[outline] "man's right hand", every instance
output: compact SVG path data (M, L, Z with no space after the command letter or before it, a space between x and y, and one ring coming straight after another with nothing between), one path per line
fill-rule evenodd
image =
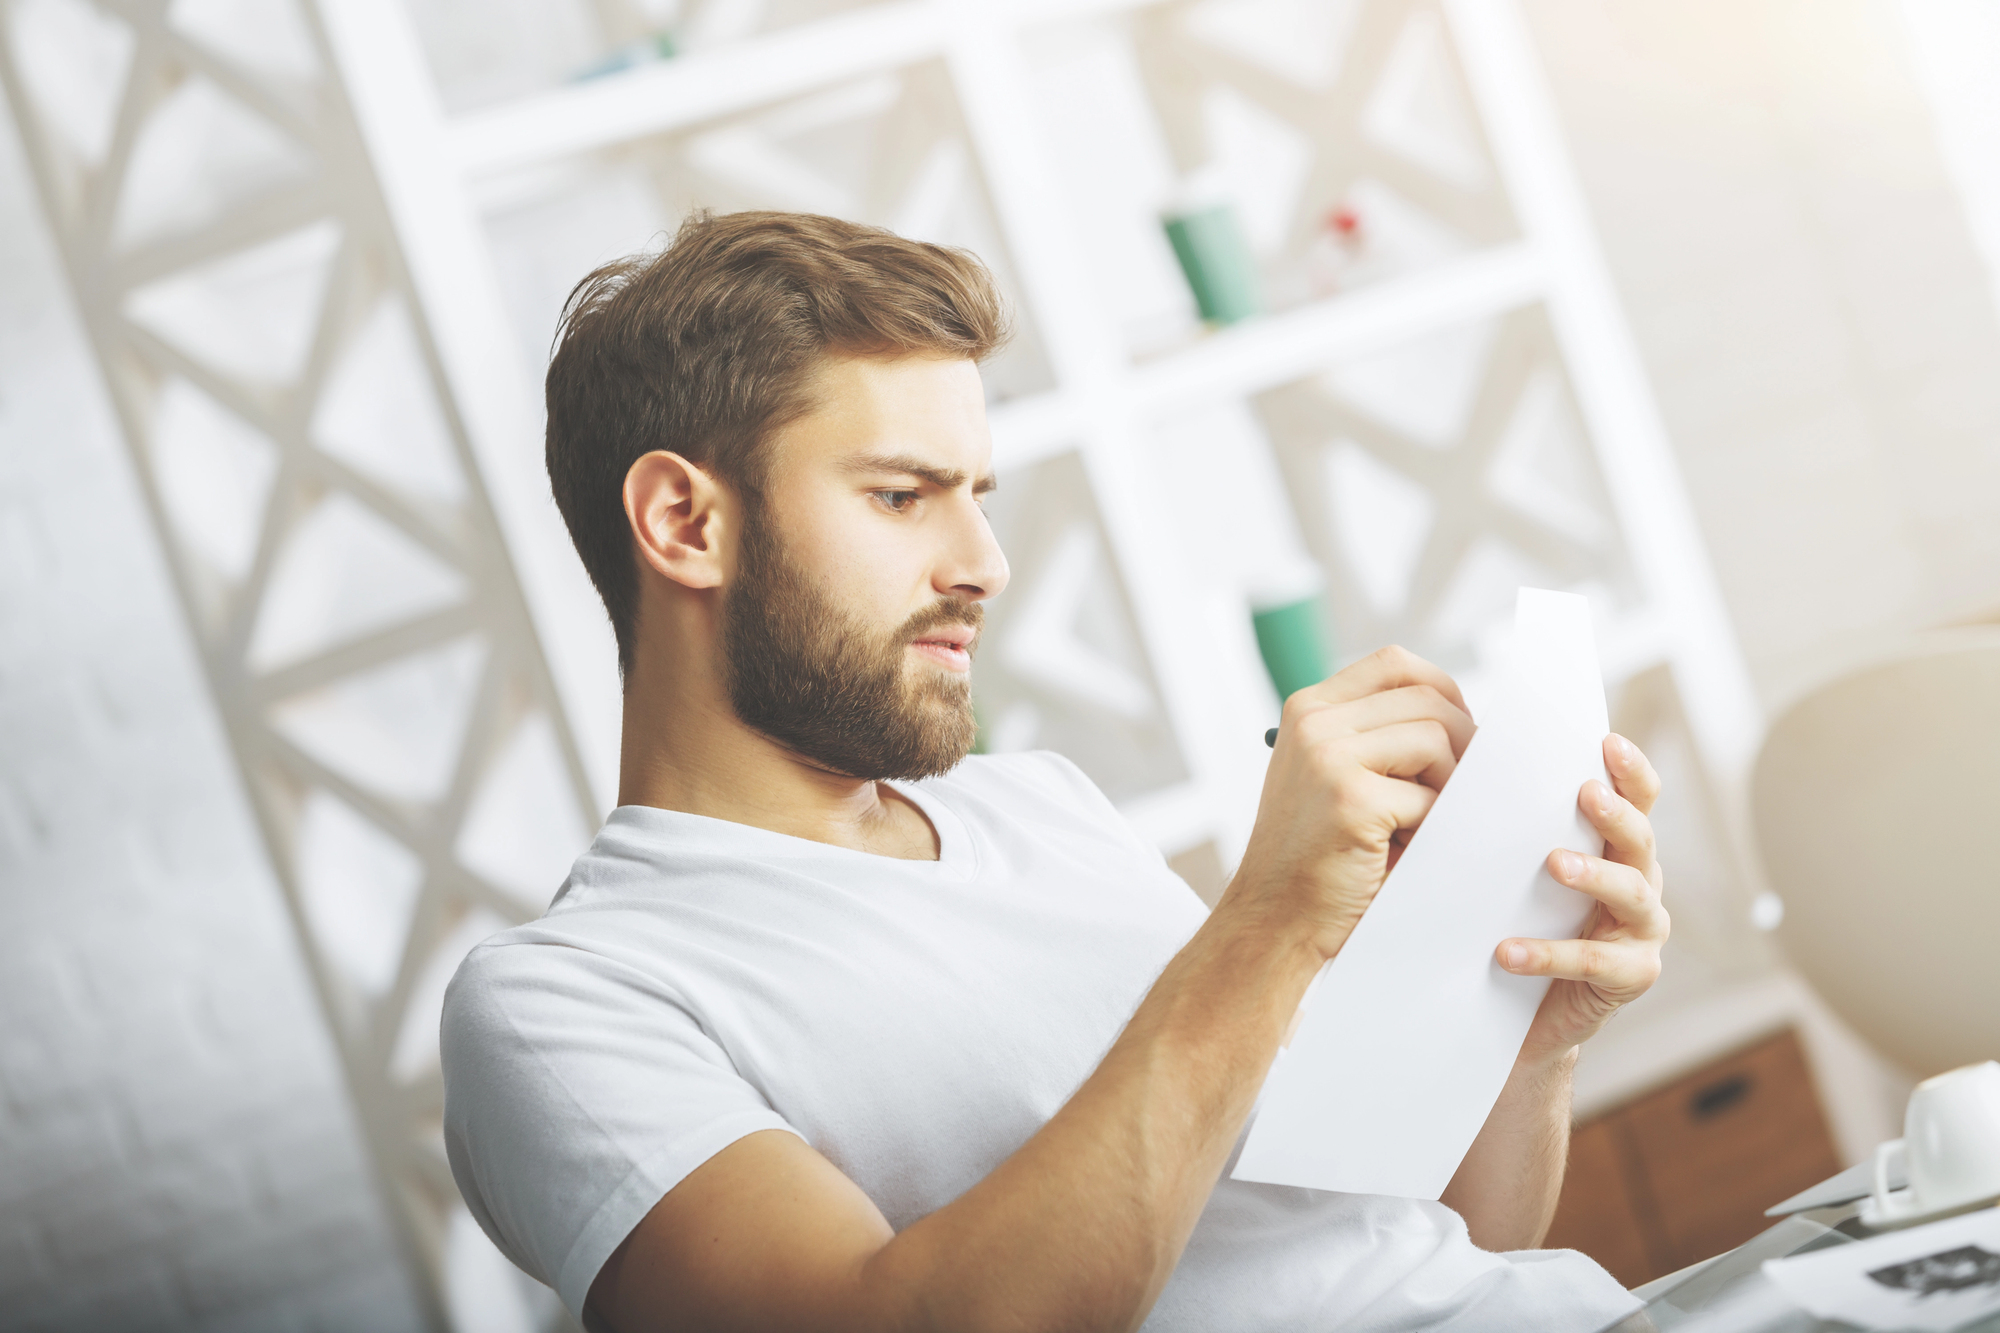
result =
M1457 764L1475 729L1457 685L1442 670L1399 647L1388 647L1297 693L1288 698L1243 862L1216 909L1282 931L1304 929L1323 958L1331 958L1345 942Z

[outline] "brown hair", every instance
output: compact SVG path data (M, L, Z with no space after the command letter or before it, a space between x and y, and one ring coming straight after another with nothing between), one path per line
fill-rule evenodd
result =
M636 558L623 505L624 478L636 459L653 450L670 449L714 474L755 502L765 477L764 446L772 432L812 409L811 374L824 354L927 354L983 360L1007 339L1007 319L987 269L969 252L906 239L882 229L812 214L744 212L691 215L664 251L617 260L590 273L572 291L564 309L546 382L546 463L556 501L617 634L621 673L632 670L639 585Z

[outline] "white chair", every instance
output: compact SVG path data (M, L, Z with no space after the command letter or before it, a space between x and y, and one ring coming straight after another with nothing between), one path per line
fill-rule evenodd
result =
M1983 626L1925 634L1893 654L1841 674L1803 696L1770 727L1751 785L1753 824L1766 869L1786 908L1779 938L1794 964L1848 1023L1886 1055L1920 1076L2000 1055L2000 627Z

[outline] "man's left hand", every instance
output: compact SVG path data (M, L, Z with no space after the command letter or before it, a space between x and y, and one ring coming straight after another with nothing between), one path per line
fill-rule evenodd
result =
M1620 1007L1646 992L1658 977L1670 923L1661 901L1663 881L1649 815L1660 788L1657 772L1634 744L1615 734L1606 738L1602 751L1616 791L1593 779L1580 789L1579 808L1606 840L1601 858L1558 849L1548 857L1548 870L1558 882L1594 897L1598 903L1589 926L1577 940L1507 939L1495 953L1501 966L1514 974L1555 978L1523 1045L1521 1061L1556 1059L1598 1031Z

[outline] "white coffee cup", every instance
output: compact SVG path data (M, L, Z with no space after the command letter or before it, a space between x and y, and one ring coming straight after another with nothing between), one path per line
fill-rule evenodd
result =
M1881 1144L1876 1152L1874 1190L1863 1220L1875 1224L1892 1224L1985 1202L2000 1196L2000 1062L1990 1061L1958 1068L1925 1080L1912 1091L1906 1112L1905 1137ZM1899 1157L1906 1163L1909 1188L1891 1192L1888 1186L1892 1162Z

